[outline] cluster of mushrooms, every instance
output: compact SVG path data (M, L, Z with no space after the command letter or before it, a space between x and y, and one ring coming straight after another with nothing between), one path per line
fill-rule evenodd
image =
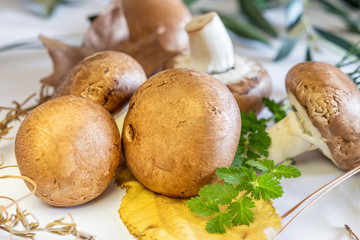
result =
M218 181L214 171L221 166L230 166L236 152L241 130L240 111L258 113L263 109L262 99L271 95L271 81L265 69L256 61L236 55L230 38L218 15L213 12L192 18L182 0L113 0L93 24L93 28L89 30L81 47L72 47L42 36L43 41L54 61L54 73L42 81L55 87L52 98L35 109L24 119L17 133L15 144L15 154L21 174L34 180L37 184L36 196L48 204L61 207L78 205L90 201L103 192L112 180L119 165L122 153L126 164L137 179L148 188L158 193L175 197L188 197L196 195L202 186ZM349 78L337 68L325 63L309 62L296 65L286 76L286 84L293 111L283 120L268 130L272 140L270 155L277 163L311 149L318 148L342 169L349 169L359 164L360 138L360 120L357 105L360 101L360 92ZM93 30L98 24L108 26L110 21L123 30L109 33ZM66 65L57 65L61 56L75 54ZM138 14L143 13L140 22Z

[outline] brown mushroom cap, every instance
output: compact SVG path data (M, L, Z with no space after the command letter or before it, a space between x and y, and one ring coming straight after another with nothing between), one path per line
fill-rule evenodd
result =
M293 67L288 73L286 77L286 85L288 93L293 95L303 109L295 109L300 112L304 111L313 125L320 133L329 150L319 147L323 152L330 151L331 156L327 156L340 168L346 170L351 169L360 164L360 111L359 107L360 101L360 91L350 78L338 68L329 64L320 62L304 62Z
M118 129L110 113L97 103L86 98L74 96L65 96L47 101L35 109L24 119L17 133L15 143L15 154L21 175L29 177L36 182L37 186L36 196L48 204L62 207L82 204L95 198L104 191L113 178L120 161L121 143ZM27 184L28 188L32 191L33 185Z
M210 75L189 69L171 69L159 73L148 79L136 92L130 102L123 129L123 143L125 160L130 170L139 181L151 190L168 196L187 197L196 195L202 186L218 181L215 171L219 167L231 165L237 148L241 127L240 111L232 94L224 85Z
M270 77L267 71L261 64L254 60L249 58L236 55L235 58L235 66L227 71L221 73L213 74L211 75L226 85L234 96L239 106L241 111L246 113L253 112L257 114L264 108L263 99L265 97L270 97L272 90L272 86ZM183 53L168 61L165 67L166 69L186 67L191 68L190 55L187 53Z
M263 102L263 98L265 97L269 98L271 94L272 90L272 86L270 77L267 71L261 64L254 60L246 57L237 56L235 65L234 69L230 69L229 71L234 71L234 74L236 74L236 68L243 69L238 72L243 72L243 74L239 74L236 81L230 83L226 83L226 87L227 86L234 96L240 108L241 112L249 113L250 112L260 113L264 106ZM226 73L212 75L216 78L225 83L220 76Z
M137 88L147 79L143 69L138 62L128 55L120 52L112 51L102 51L94 54L84 59L72 69L67 77L60 86L57 87L52 98L68 95L75 95L89 98L99 103L112 113L115 113L119 111L126 105Z
M168 50L176 51L177 50L184 50L188 45L188 37L184 28L187 22L191 20L191 15L184 3L180 0L124 0L123 4L125 16L129 27L131 41L137 41L157 31L161 28L165 31L165 33L162 39L163 46Z

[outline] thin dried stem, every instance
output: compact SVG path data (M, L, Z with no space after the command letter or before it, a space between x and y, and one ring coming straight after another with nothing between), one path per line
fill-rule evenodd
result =
M351 229L348 225L345 225L346 230L350 233L349 234L350 240L355 240L353 239L358 240L359 240L359 239Z
M64 235L73 235L76 239L83 240L95 240L95 237L91 235L77 230L77 226L72 217L70 213L69 214L71 222L69 223L63 222L64 218L56 220L48 224L43 228L39 228L39 222L36 217L26 210L22 210L19 205L19 202L28 197L36 192L37 186L35 182L31 179L25 176L3 175L0 179L6 179L10 178L15 179L21 179L28 182L33 186L31 192L27 194L16 200L6 196L0 196L0 198L11 202L6 206L0 205L0 230L4 230L10 234L10 239L14 236L23 238L34 239L37 232L41 231L46 232L53 234ZM0 170L3 169L17 166L13 165L3 166L4 162L3 154L1 156ZM17 207L14 214L9 214L8 209L13 206Z
M32 94L21 103L14 101L12 103L15 107L1 107L0 105L0 112L3 111L7 111L7 112L4 118L0 122L0 140L5 139L10 139L3 137L8 134L13 127L9 124L15 121L20 121L20 117L26 116L29 112L44 102L48 100L51 96L49 92L49 86L43 85L42 86L40 90L39 97L39 98L36 102L36 103L32 105L25 108L25 106L30 100L36 96L36 93Z
M310 202L301 209L300 209L298 213L285 224L280 230L277 235L278 236L298 217L314 203L324 195L338 185L352 176L360 172L360 166L358 166L349 171L337 178L325 185L308 196L284 214L282 216L283 219L293 212L308 200L312 199Z

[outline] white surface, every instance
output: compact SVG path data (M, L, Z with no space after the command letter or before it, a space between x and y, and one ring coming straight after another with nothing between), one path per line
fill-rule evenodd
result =
M278 239L282 240L289 239L311 239L343 240L350 238L343 224L347 224L360 236L360 176L355 176L329 193L314 205L288 228ZM87 15L96 13L105 6L105 1L97 0L89 0L77 5L63 5L58 8L53 16L46 20L33 15L25 10L22 0L0 0L0 47L18 40L36 38L39 33L49 36L58 36L72 34L84 33L88 26ZM56 208L45 204L33 196L21 202L22 209L27 209L38 218L42 226L53 220L66 217L68 212L72 214L80 230L96 235L98 239L119 239L123 240L132 239L127 230L122 223L117 213L124 191L112 183L107 190L98 198L84 205L71 208ZM52 64L45 50L40 49L21 49L0 53L0 106L9 106L12 100L22 101L32 93L38 92L40 85L38 80L52 72ZM298 179L284 181L285 194L282 198L275 201L275 205L281 215L309 194L326 183L343 173L317 151L313 151L302 155L297 158L297 165L304 175ZM285 97L284 84L284 78L287 71L295 64L304 60L305 44L301 42L289 57L282 61L275 63L271 61L275 54L275 50L260 45L253 48L238 46L238 52L246 56L252 57L261 62L267 69L272 77L274 89L274 97ZM17 198L29 192L21 180L0 180L0 195L5 195ZM0 153L4 154L6 165L16 164L14 153L14 140L0 141ZM336 19L332 19L315 9L313 14L317 23L336 29L339 25ZM323 48L322 53L315 55L315 59L335 64L340 58L342 54L335 54ZM274 12L269 12L269 16L281 27L283 12L278 10ZM75 239L72 237L61 237L45 234L39 234L35 239ZM0 175L11 174L18 174L17 168L1 170ZM10 238L7 233L0 231L0 240ZM15 129L10 133L9 138L15 136L17 123ZM349 36L355 39L360 36ZM73 40L79 43L80 38Z

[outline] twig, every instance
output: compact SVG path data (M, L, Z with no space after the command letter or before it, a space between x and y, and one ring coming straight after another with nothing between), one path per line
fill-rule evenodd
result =
M36 192L37 186L35 182L31 179L25 176L3 175L0 179L12 178L15 179L21 179L28 182L33 186L33 190L31 192L16 200L6 196L0 196L0 198L11 202L6 206L0 205L0 230L4 230L10 234L10 240L12 235L16 236L30 239L34 239L36 232L42 231L54 234L63 235L72 235L76 237L76 239L83 240L95 240L95 237L91 235L77 230L77 226L72 217L70 213L69 214L71 221L70 223L63 222L64 218L59 219L52 222L48 224L43 228L39 228L39 222L36 217L26 210L22 210L19 205L19 202L28 197ZM3 155L1 155L0 170L3 169L18 166L12 165L4 166L4 160ZM16 209L15 214L11 214L6 210L15 205Z
M350 233L349 234L350 240L357 239L355 240L359 240L359 239L351 229L348 225L345 225L346 230Z
M15 121L20 121L20 117L26 116L29 112L44 102L48 100L51 96L51 94L49 94L49 86L42 85L39 95L39 99L35 104L25 108L24 107L32 98L36 96L36 93L32 94L21 103L14 101L11 103L15 105L15 107L1 107L0 105L0 112L4 110L8 111L4 119L0 121L0 142L7 135L13 127L14 126L9 126L9 124Z
M284 214L282 216L283 219L293 212L297 209L308 200L312 199L310 202L301 209L300 209L298 213L285 224L280 230L277 235L278 236L298 217L314 203L324 195L339 184L346 180L352 176L360 172L360 166L357 167L349 171L337 178L325 185L308 196Z

